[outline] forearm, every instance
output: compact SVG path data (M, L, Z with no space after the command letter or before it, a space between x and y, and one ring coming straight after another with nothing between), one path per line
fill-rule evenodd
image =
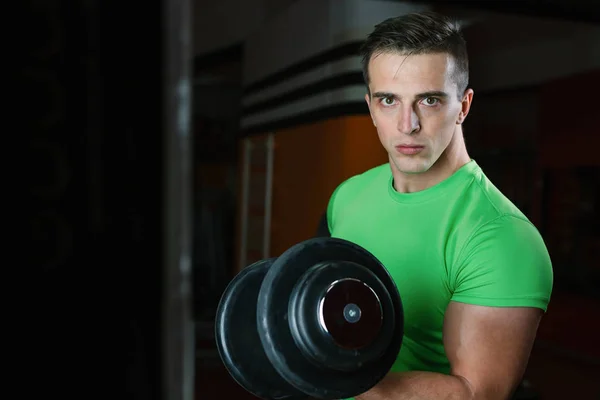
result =
M466 380L456 376L430 372L416 372L391 373L371 390L356 398L356 400L452 400L468 400L473 399L473 394L469 385Z

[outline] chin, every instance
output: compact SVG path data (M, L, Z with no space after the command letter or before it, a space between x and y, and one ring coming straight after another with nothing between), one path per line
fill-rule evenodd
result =
M427 172L430 169L431 165L428 160L420 159L397 159L392 159L394 167L399 171L405 174L418 174Z

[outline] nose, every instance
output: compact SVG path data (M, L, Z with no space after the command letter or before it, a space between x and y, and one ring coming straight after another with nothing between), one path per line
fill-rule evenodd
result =
M397 127L398 131L404 134L410 135L418 132L420 128L420 124L419 117L412 106L407 106L402 108L399 114L398 123Z

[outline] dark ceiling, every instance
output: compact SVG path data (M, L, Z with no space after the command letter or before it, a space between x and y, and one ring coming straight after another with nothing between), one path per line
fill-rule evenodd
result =
M549 18L593 24L600 24L600 1L596 0L539 0L499 1L437 0L431 0L427 1L415 0L389 0L392 1L398 1L429 4L439 7L447 8L458 7L466 9L481 10L503 13L536 17Z

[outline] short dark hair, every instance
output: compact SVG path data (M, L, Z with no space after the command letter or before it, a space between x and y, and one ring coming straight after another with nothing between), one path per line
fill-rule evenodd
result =
M369 83L368 66L372 56L382 53L422 54L447 53L455 59L455 78L460 97L467 88L469 83L469 65L466 44L459 23L435 12L428 11L418 13L413 13L387 19L376 25L372 33L370 33L359 51L362 58L363 77L368 88Z

